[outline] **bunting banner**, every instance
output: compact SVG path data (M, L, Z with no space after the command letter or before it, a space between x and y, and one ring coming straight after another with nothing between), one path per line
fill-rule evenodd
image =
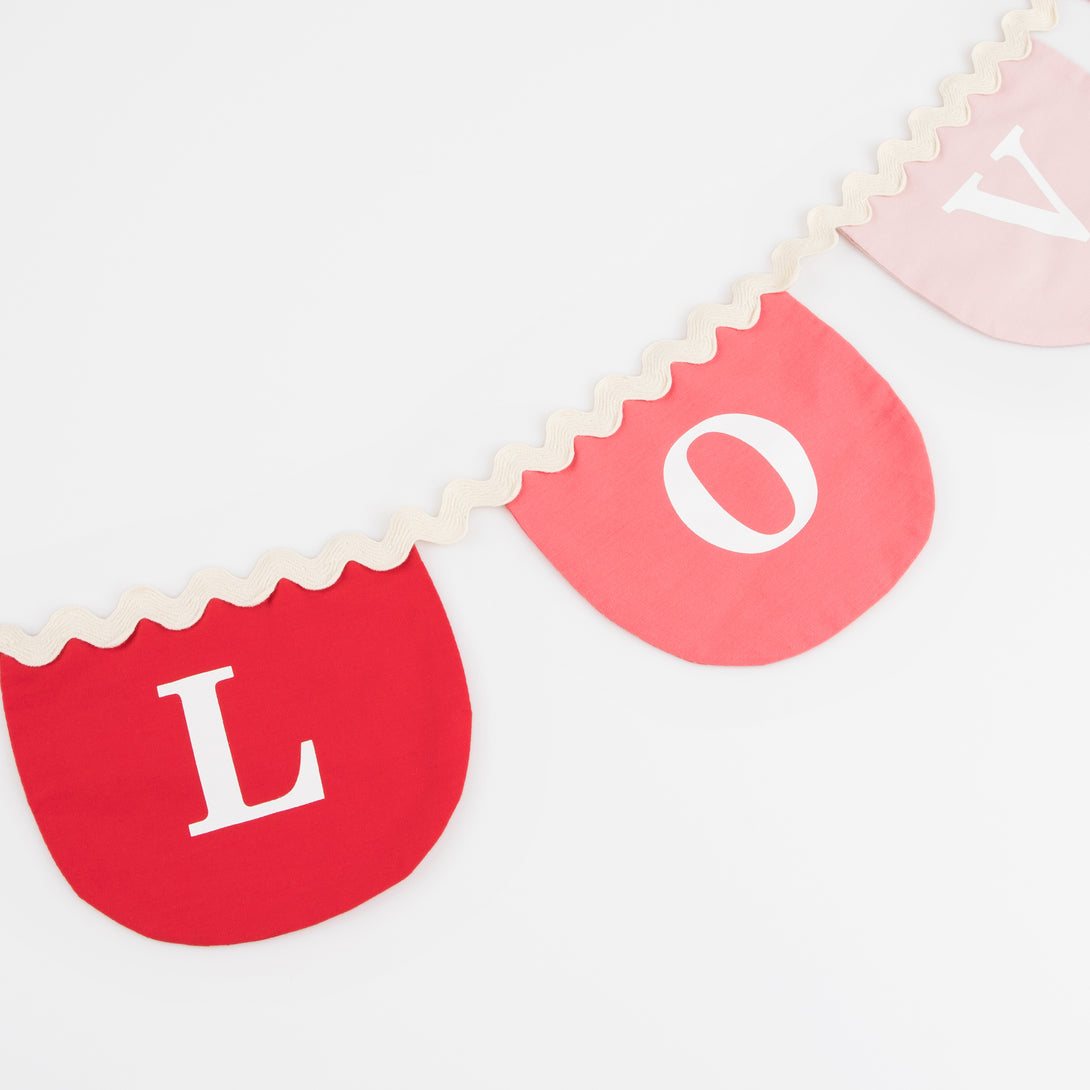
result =
M402 509L382 541L345 533L311 561L286 552L266 554L247 580L205 571L176 600L148 591L131 591L109 618L65 610L33 637L11 625L0 629L0 694L19 775L45 844L76 895L119 923L153 939L201 945L249 942L316 924L362 903L410 875L440 837L460 798L469 758L471 711L465 676L445 610L414 545L458 539L474 506L505 506L553 566L603 615L655 647L695 663L739 667L781 662L833 637L892 590L929 539L935 506L931 469L920 428L880 373L831 328L787 293L801 258L831 246L838 230L918 294L989 336L1041 346L1090 343L1090 74L1028 36L1044 1L1005 23L1005 39L974 54L975 67L910 145L879 154L880 174L849 178L841 207L814 210L808 236L777 249L773 273L738 282L731 304L694 311L686 340L652 345L640 375L603 380L592 413L555 415L542 449L504 448L489 481L451 484L437 517Z

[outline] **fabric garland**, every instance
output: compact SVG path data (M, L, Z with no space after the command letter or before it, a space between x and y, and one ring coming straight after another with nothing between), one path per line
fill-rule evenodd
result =
M404 521L399 562L364 565L338 553L320 571L300 558L268 560L255 599L252 579L175 607L154 596L98 629L81 621L43 650L24 634L0 644L0 692L19 775L44 841L75 893L118 922L156 940L205 945L258 940L317 923L361 904L411 874L441 835L461 795L469 754L471 712L464 672L443 606L412 542L426 537ZM702 315L696 331L710 349L701 360L677 354L656 372L667 388L628 386L620 424L608 432L576 431L570 463L529 466L501 500L549 560L605 616L656 647L697 663L739 666L778 662L832 637L891 590L927 542L935 507L931 471L920 430L890 386L848 343L777 285L764 284L759 319L745 328ZM999 86L971 96L969 124L943 129L937 157L907 164L902 192L861 198L870 215L837 224L853 243L935 305L990 336L1037 345L1090 344L1090 74L1039 44L1026 59L1005 59ZM1010 39L1055 19L1051 3L1039 0L1011 21Z

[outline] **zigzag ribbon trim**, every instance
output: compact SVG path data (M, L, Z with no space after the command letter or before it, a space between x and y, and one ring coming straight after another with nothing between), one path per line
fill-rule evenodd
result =
M45 665L55 658L72 638L103 648L121 645L144 618L176 631L195 624L213 598L241 606L253 606L267 599L283 578L309 589L323 589L336 582L351 560L380 571L401 565L416 542L452 543L464 537L473 508L504 506L518 495L524 472L558 472L574 459L574 440L580 436L608 437L620 427L626 400L655 401L669 392L673 362L706 363L716 354L716 328L750 329L759 318L761 295L787 290L796 280L801 260L831 248L837 242L837 228L865 223L870 217L870 197L896 195L906 185L905 163L933 160L939 153L938 128L965 125L970 120L969 95L995 93L1001 85L999 62L1026 58L1032 47L1031 32L1051 29L1058 19L1055 0L1031 0L1031 8L1007 12L1002 21L1003 41L978 43L971 52L973 73L948 76L939 87L943 106L915 108L908 117L911 140L888 140L878 147L876 174L852 173L843 180L841 204L817 206L806 215L807 235L780 243L771 254L771 271L744 276L731 285L731 303L701 305L689 314L685 339L653 342L644 352L638 376L609 375L597 382L591 411L559 410L547 418L545 443L538 448L512 443L499 449L487 480L455 479L444 488L438 513L432 516L413 506L396 510L381 541L359 533L338 533L312 559L286 548L265 552L246 579L214 567L197 572L176 599L147 586L128 590L108 617L102 618L81 607L58 609L36 635L13 625L0 625L0 651L29 666Z

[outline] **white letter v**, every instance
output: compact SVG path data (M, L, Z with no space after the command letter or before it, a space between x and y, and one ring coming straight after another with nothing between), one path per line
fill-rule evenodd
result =
M1050 211L982 191L978 187L983 175L975 172L944 205L943 210L948 213L960 210L970 211L994 220L1025 227L1040 233L1082 242L1090 241L1090 232L1061 200L1023 149L1021 142L1022 128L1016 125L991 153L991 158L996 161L1012 155L1021 164L1054 211Z

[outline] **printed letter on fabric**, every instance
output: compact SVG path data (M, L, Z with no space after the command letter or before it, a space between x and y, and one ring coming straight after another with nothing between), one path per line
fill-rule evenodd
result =
M943 207L944 212L967 211L1001 222L1023 227L1044 234L1086 243L1090 238L1090 231L1068 208L1051 187L1024 150L1021 139L1024 129L1016 124L991 153L991 158L997 161L1011 156L1021 164L1040 192L1052 207L1051 211L981 190L982 173L974 173Z
M704 421L689 430L671 447L664 464L664 482L672 507L687 527L710 543L732 552L755 553L770 551L794 537L808 522L816 507L818 490L813 470L804 450L791 433L773 422L744 414L724 414ZM709 434L729 435L743 440L763 457L787 485L794 505L794 515L788 526L776 533L766 533L747 526L724 509L702 482L690 463L688 455L695 440Z
M180 697L208 814L204 819L189 825L190 835L202 834L321 800L324 794L312 739L301 743L299 774L291 790L280 797L250 806L243 799L216 693L217 682L235 677L232 668L226 667L197 674L157 688L160 698L175 695Z

